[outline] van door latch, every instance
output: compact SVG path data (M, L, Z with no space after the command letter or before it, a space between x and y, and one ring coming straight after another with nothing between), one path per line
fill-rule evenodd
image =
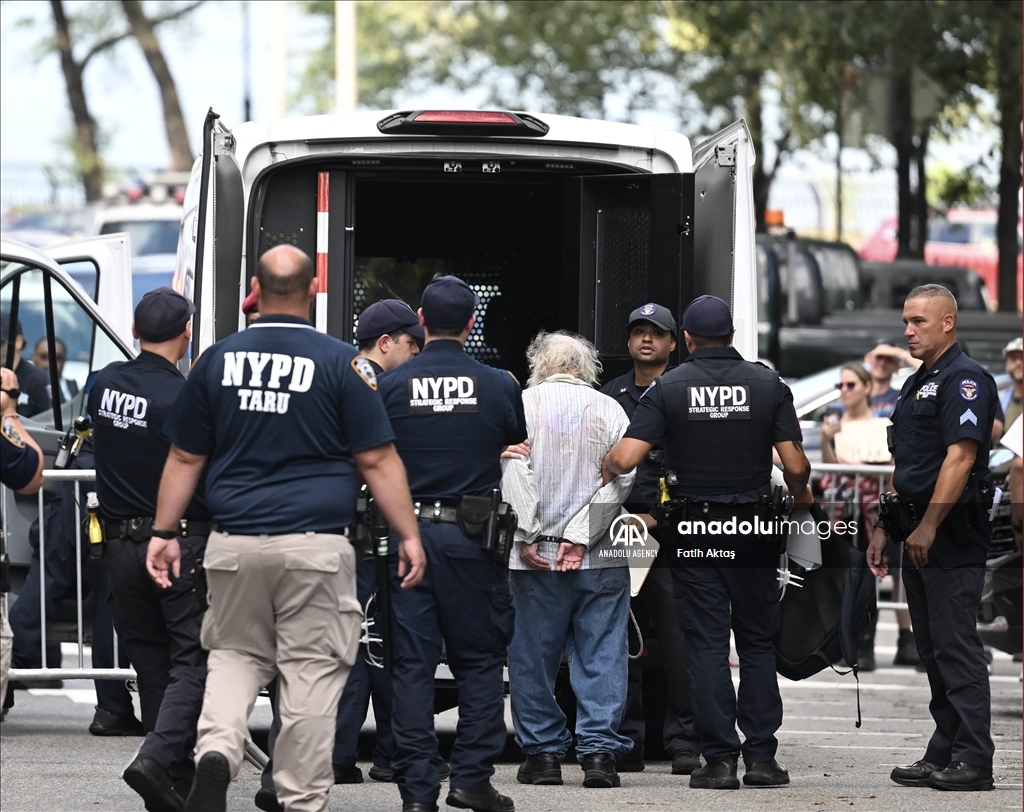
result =
M736 164L736 144L727 144L729 145L717 146L715 149L716 162L719 167L734 167Z
M232 133L228 132L222 133L218 132L214 134L214 155L221 156L233 155L235 143L234 138Z

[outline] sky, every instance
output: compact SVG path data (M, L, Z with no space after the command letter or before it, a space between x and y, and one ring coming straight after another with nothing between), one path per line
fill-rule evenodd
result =
M19 184L31 185L30 176L39 184L40 164L69 162L66 144L71 132L71 118L57 54L37 58L38 42L53 31L48 3L7 0L0 5L0 159L4 168L3 206L9 206L23 192ZM239 2L207 2L182 23L160 29L161 43L175 79L192 146L195 151L207 109L212 107L229 127L243 120L243 4ZM168 154L156 84L137 44L130 37L115 48L110 58L99 56L86 68L85 79L87 99L108 143L105 155L110 164L147 170L165 166ZM815 150L803 151L782 170L773 203L791 208L798 228L812 228L829 220L832 205L826 201L834 186L834 139ZM850 209L850 224L870 233L895 207L895 177L889 172L872 171L872 162L859 150L844 151L844 166L858 174L849 183L867 184ZM272 2L250 2L252 112L255 121L272 117L271 36L275 29ZM307 48L323 42L323 32L293 4L288 5L286 32L289 51L289 88L294 91ZM959 144L933 146L932 156L957 167L973 161L985 139L974 134ZM405 101L416 106L478 106L480 101L440 89ZM642 123L663 129L678 126L671 116L648 113ZM891 150L882 149L882 164L891 168L895 161ZM35 21L34 27L18 24L25 18ZM77 3L65 2L71 12Z

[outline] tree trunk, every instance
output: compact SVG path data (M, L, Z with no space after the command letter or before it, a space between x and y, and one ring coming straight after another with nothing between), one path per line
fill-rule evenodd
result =
M897 152L898 209L897 258L913 257L912 238L912 222L914 210L914 199L910 183L910 170L913 150L912 137L912 122L910 114L910 86L909 75L899 75L892 79L892 142Z
M120 0L134 37L138 41L160 90L165 128L171 156L171 169L187 171L191 169L194 160L174 80L153 30L153 23L146 17L140 0Z
M68 21L61 0L51 0L50 4L54 20L57 44L70 107L72 112L75 130L76 159L83 182L86 200L91 202L101 199L104 170L102 159L98 151L97 125L89 110L83 84L83 67L73 57Z
M1020 66L1022 62L1021 39L1021 4L1007 4L1006 25L1001 31L996 31L995 56L1001 136L1001 157L998 189L999 195L997 231L998 259L998 310L1012 312L1018 308L1017 268L1019 248L1017 235L1018 213L1018 196L1022 183L1021 154L1022 87Z
M927 125L924 125L925 131L920 137L920 141L915 153L915 158L917 177L917 183L914 198L914 221L916 225L917 240L912 243L913 254L916 258L923 259L927 236L928 214L926 166L926 157L928 141Z

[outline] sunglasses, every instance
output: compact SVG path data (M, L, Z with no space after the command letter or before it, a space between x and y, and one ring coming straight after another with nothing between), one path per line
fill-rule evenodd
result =
M857 386L856 382L840 382L835 384L835 388L838 390L844 390L842 389L852 390Z

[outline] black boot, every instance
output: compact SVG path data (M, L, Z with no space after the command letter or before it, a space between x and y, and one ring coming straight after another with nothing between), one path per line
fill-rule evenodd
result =
M893 663L894 666L915 666L921 663L913 633L910 629L900 629L898 635L897 650Z

